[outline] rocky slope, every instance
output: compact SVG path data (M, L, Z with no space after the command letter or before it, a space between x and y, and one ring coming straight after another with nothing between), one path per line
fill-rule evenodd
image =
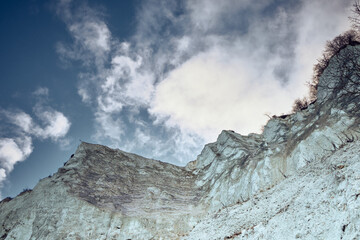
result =
M223 131L215 143L207 144L197 159L184 168L98 145L82 143L72 158L54 175L44 179L31 191L26 192L11 200L7 199L0 203L0 239L215 239L355 239L360 238L360 164L359 160L360 106L359 47L348 46L331 59L330 63L320 79L318 90L318 100L295 114L273 117L265 126L263 134L253 134L243 136L232 131Z
M330 156L319 159L308 164L270 189L262 191L254 195L247 201L227 206L216 212L210 214L200 221L185 239L304 239L360 239L360 157L359 153L360 142L358 141L346 145Z

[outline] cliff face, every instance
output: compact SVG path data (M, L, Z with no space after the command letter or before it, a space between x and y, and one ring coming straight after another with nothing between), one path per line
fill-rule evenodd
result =
M359 153L360 141L347 144L329 156L312 161L269 189L261 190L245 201L227 206L218 211L209 214L200 221L185 239L270 239L360 239L360 157Z
M324 239L334 238L352 239L360 236L360 162L359 156L360 116L360 78L358 73L359 47L349 46L334 57L320 79L318 91L318 100L295 114L272 118L265 127L263 134L253 134L243 136L232 131L223 131L215 143L207 144L197 159L184 168L97 145L82 143L73 157L54 175L41 181L31 192L27 192L10 201L1 201L0 206L0 239L216 239L232 238L245 239L291 239L295 238Z
M194 188L195 175L183 168L105 147L100 145L82 143L72 158L52 176L41 180L33 190L8 202L1 203L0 221L3 225L0 234L3 239L150 239L154 236L160 236L168 238L178 238L182 234L191 230L198 216L203 210L199 205L199 198L203 195L198 188Z

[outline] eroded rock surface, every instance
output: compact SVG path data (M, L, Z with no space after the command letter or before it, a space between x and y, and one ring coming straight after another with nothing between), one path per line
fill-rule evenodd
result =
M42 180L32 191L9 202L1 205L1 220L4 224L1 234L7 239L148 239L155 237L177 238L192 229L199 214L204 212L198 205L201 194L200 189L194 187L195 175L181 167L127 153L100 145L81 143L73 157L51 177Z
M122 213L127 216L153 216L155 212L163 214L177 215L187 213L193 213L201 195L200 191L194 187L195 175L181 167L158 161L144 158L134 154L130 154L119 150L115 150L99 145L95 145L82 143L74 156L59 172L64 173L61 177L70 190L72 194L100 208Z
M346 145L330 156L319 159L310 163L268 190L260 191L246 201L224 207L219 211L213 212L200 221L185 239L266 239L270 240L277 239L360 239L360 157L359 153L360 142L358 141Z

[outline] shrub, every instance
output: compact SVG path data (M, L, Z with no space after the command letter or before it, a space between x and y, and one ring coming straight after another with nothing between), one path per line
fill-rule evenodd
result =
M339 35L332 40L327 42L325 49L322 56L314 66L313 70L314 70L313 74L312 81L309 85L310 89L310 101L316 100L317 89L319 82L320 77L328 66L331 58L337 54L343 49L347 46L350 45L354 46L360 44L360 35L358 31L354 30L349 30L344 33Z
M17 196L20 196L32 191L32 189L28 188L24 188L23 191Z
M8 197L5 198L1 201L0 202L1 203L9 202L14 198Z
M293 105L292 110L294 112L300 111L306 109L310 103L310 99L309 101L305 96L303 99L297 98L299 99L296 99Z
M352 23L352 25L353 29L360 30L360 18L359 20L360 12L360 2L359 0L355 0L353 6L353 11L352 9L353 14L354 15L349 17L349 18Z

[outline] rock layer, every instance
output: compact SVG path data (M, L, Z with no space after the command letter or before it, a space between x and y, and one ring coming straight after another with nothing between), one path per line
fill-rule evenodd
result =
M192 228L198 215L204 211L198 206L200 191L194 187L195 175L181 167L145 158L118 150L114 150L100 145L81 143L73 157L53 176L43 179L32 191L0 205L3 228L0 233L4 239L149 239L156 237L177 238Z
M246 201L224 207L219 211L213 212L201 220L185 239L266 239L270 240L277 239L360 239L360 157L359 153L360 141L345 145L330 156L319 159L308 164L270 189L259 192Z

